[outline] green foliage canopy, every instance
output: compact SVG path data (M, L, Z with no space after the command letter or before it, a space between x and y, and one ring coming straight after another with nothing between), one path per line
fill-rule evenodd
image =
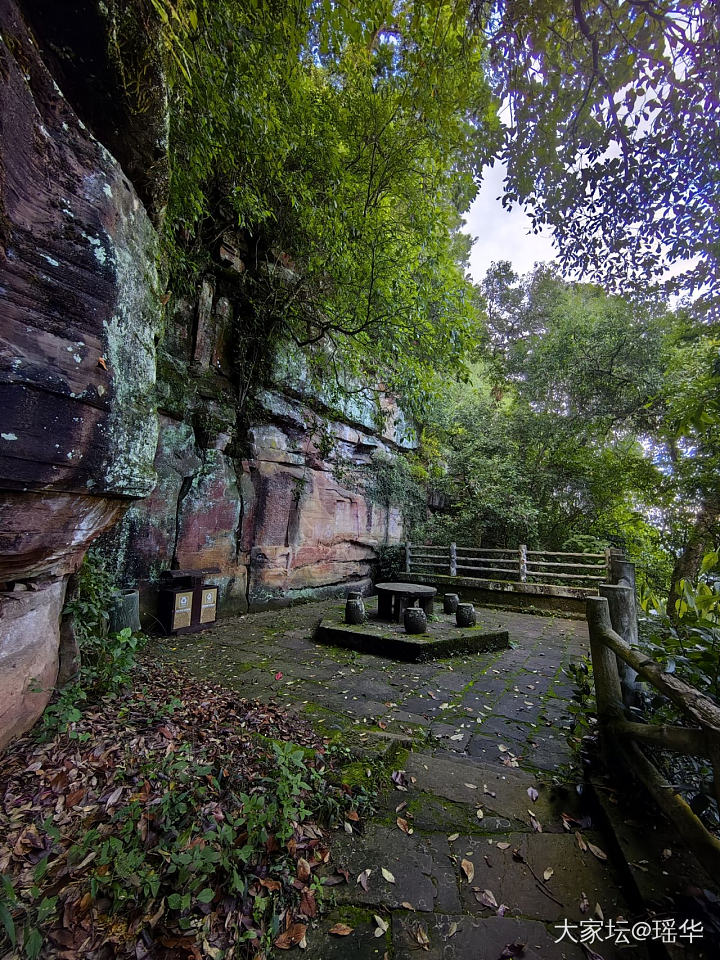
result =
M506 104L507 133L502 154L508 173L504 203L519 201L527 206L537 227L548 224L559 242L562 265L581 272L590 268L597 280L644 288L673 262L675 271L670 290L703 291L716 314L720 299L720 56L720 24L713 0L632 0L622 3L587 0L489 0L479 5L483 15L491 8L488 30L494 92Z
M353 6L351 15L335 3L298 0L288 3L239 4L230 0L150 0L163 21L172 85L172 181L167 224L177 272L193 278L216 239L228 227L242 232L246 270L243 281L249 338L263 349L280 338L309 350L323 371L339 359L347 370L401 389L409 407L425 395L440 358L448 368L461 369L464 345L476 332L477 314L463 268L469 245L459 232L460 216L474 197L478 175L499 144L499 126L485 74L484 41L480 29L471 26L468 3L367 2Z

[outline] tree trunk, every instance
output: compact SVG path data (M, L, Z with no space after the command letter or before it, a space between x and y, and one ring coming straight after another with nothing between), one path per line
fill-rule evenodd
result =
M717 535L720 518L720 495L713 493L705 495L699 512L683 549L674 564L667 604L667 614L676 625L678 621L676 605L679 598L680 580L696 580L704 554L714 546L714 541Z

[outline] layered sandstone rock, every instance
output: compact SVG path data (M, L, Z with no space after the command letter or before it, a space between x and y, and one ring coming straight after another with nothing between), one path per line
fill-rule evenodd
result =
M81 122L44 65L36 42L12 0L0 0L0 590L0 705L0 746L10 734L28 727L46 704L57 670L58 629L66 576L77 568L89 543L121 516L131 499L148 495L156 482L153 467L157 436L155 409L155 337L159 326L155 231L132 186L116 161ZM19 593L15 587L29 582L34 589ZM30 679L38 680L38 692L29 692Z
M256 425L249 430L248 456L235 459L227 449L204 448L191 425L164 415L160 417L160 436L155 466L160 482L151 496L132 506L122 521L103 540L103 551L116 576L128 585L140 585L146 622L152 625L160 570L172 567L189 568L217 567L220 573L211 579L220 586L219 611L221 616L270 605L284 605L295 600L344 594L350 585L367 590L379 544L395 542L403 535L400 510L375 504L363 488L363 468L368 468L374 455L390 456L394 448L382 438L339 421L319 417L317 411L297 400L272 393L263 395L265 416L276 420Z
M311 383L304 355L281 349L263 389L239 369L237 354L243 335L244 238L228 232L211 252L216 260L192 297L170 300L169 315L159 323L165 296L157 274L158 245L153 223L161 222L167 187L167 111L159 58L152 56L152 23L137 31L133 5L73 0L67 11L49 0L27 0L22 9L33 20L34 34L14 0L0 0L0 705L0 745L32 724L47 702L58 670L59 631L65 584L99 534L108 563L123 587L140 587L147 626L152 627L159 573L169 567L217 567L221 615L367 587L378 545L399 539L403 530L398 509L373 503L362 476L374 457L414 445L412 431L392 399L373 390ZM149 86L133 94L121 82L118 49L142 67ZM107 43L111 23L115 44Z

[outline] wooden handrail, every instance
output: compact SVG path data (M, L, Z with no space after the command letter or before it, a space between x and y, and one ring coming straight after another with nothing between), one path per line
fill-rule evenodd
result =
M586 602L599 725L604 750L609 760L615 754L624 761L626 768L641 780L658 805L712 876L720 875L720 839L711 833L640 749L640 743L656 748L709 757L713 768L715 798L720 811L720 707L691 685L661 669L659 665L631 646L613 629L608 597L589 597ZM683 711L699 728L660 726L636 723L626 719L618 665L621 661ZM612 617L625 621L623 606L631 603L634 617L634 589L616 586L603 589L621 592L612 598L617 607Z
M576 557L599 558L605 560L605 554L574 552L548 551L534 551L528 550L528 555L543 556L571 556Z
M587 598L588 621L594 634L613 652L644 679L674 703L694 721L704 727L720 735L720 708L713 701L679 678L662 670L653 660L626 644L623 640L611 627L608 604L606 598Z
M547 561L540 561L528 560L528 566L557 567L577 569L579 568L586 569L595 570L595 571L603 569L604 564L598 564L566 563L562 563Z
M720 875L720 840L706 828L687 803L662 776L654 765L634 742L627 742L621 746L621 753L625 755L625 766L634 771L646 787L658 806L677 829L679 836L689 845L712 879Z
M620 736L627 736L645 743L653 747L691 755L710 756L712 751L706 732L702 729L640 723L619 719L612 722L612 730Z
M518 551L514 548L493 548L471 547L460 547L458 546L456 551L466 553L472 551L481 551L488 554L496 553L497 554L508 554L515 555Z
M528 570L528 575L536 578L543 576L551 577L554 579L563 579L586 580L600 582L605 582L605 578L602 576L598 576L587 574L571 574L549 573L545 573L542 571L536 571Z
M480 546L459 546L452 542L448 546L433 544L413 544L405 542L405 569L407 573L416 572L421 573L434 567L448 567L449 577L456 577L459 570L466 574L485 574L490 578L503 579L509 576L523 583L543 583L561 585L563 581L570 581L581 587L588 587L605 582L610 572L608 555L573 552L551 551L528 551L525 545L521 544L516 548L487 548Z

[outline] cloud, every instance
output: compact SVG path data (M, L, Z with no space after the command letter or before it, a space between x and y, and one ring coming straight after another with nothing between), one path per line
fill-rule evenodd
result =
M498 197L502 195L505 166L496 162L486 173L479 193L466 216L466 231L475 238L470 257L470 272L474 282L481 282L492 261L509 260L518 274L524 274L531 270L536 262L547 262L555 259L555 253L549 233L532 234L530 220L519 207L514 207L511 212L504 210Z

